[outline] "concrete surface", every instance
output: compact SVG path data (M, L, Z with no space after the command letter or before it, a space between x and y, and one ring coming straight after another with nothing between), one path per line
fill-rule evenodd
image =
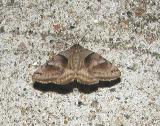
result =
M160 0L154 0L71 0L1 0L0 3L0 126L160 126ZM115 85L108 87L100 88L96 91L93 91L89 93L81 92L75 88L69 93L64 94L54 91L41 91L34 88L32 83L31 76L38 66L46 61L52 51L57 53L70 47L73 43L78 43L87 48L97 52L109 60L118 65L122 73L121 82Z

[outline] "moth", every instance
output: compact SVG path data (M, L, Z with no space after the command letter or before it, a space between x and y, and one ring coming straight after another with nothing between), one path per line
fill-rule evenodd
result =
M44 84L52 83L61 85L65 85L70 83L74 81L81 82L79 83L90 85L99 83L99 81L111 81L120 78L121 74L120 70L110 62L97 53L96 53L84 48L78 44L75 44L67 50L61 52L50 59L43 65L38 68L34 73L32 77L33 82L36 82Z

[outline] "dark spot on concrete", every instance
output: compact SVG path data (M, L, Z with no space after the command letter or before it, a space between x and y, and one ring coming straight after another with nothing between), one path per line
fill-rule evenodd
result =
M6 4L9 6L13 6L14 2L15 2L15 0L11 0Z
M116 99L120 100L120 97L116 97Z
M33 34L33 31L31 30L28 31L29 34Z
M81 107L79 106L85 105L80 101L78 101L78 107Z
M132 17L132 12L131 11L127 11L127 15L129 18Z
M5 32L4 27L3 25L1 28L0 26L0 33L4 33Z
M119 42L121 41L121 38L117 38L116 41Z
M102 124L97 124L94 126L105 126Z
M126 114L123 116L127 119L131 118L130 117L130 115Z
M52 44L53 44L54 40L50 40L49 43Z
M96 1L101 2L101 0L98 0Z
M112 42L113 40L113 38L109 38L109 41Z
M87 11L88 10L92 8L89 6L86 7Z
M132 41L136 39L135 38L134 36L130 36L132 37L130 38Z
M70 29L74 29L76 27L72 25L71 24Z
M115 92L116 90L117 89L114 88L110 89L110 92Z
M96 108L98 106L98 102L99 101L95 100L91 103L91 106Z
M148 72L146 71L148 70L144 70L144 73Z
M16 0L13 0L9 1L13 4L15 1Z
M143 20L145 20L149 23L158 21L158 19L155 15L151 14L146 14Z
M18 55L18 51L16 51L15 50L14 55Z
M18 27L14 29L13 32L14 33L18 35L20 34L19 29L19 27Z

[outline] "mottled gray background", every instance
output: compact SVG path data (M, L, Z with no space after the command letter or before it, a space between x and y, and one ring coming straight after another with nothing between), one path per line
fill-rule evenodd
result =
M69 0L1 0L0 3L0 126L160 126L160 0ZM85 93L75 89L69 93L65 94L59 93L55 91L46 92L34 89L31 77L33 73L39 65L44 63L48 59L51 52L57 53L70 47L77 42L84 47L96 52L100 54L118 66L122 73L121 82L111 87L100 88L96 91L89 93Z

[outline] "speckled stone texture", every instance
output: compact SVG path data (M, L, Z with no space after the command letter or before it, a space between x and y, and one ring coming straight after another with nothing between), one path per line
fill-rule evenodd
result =
M160 126L160 0L69 0L1 0L0 3L0 126ZM101 87L96 90L89 93L81 92L76 88L68 93L64 93L53 91L44 91L34 88L31 77L33 73L39 65L44 63L49 57L52 52L57 53L66 49L76 43L78 43L84 47L96 52L100 54L107 59L118 65L122 73L121 81L115 85L106 87Z

